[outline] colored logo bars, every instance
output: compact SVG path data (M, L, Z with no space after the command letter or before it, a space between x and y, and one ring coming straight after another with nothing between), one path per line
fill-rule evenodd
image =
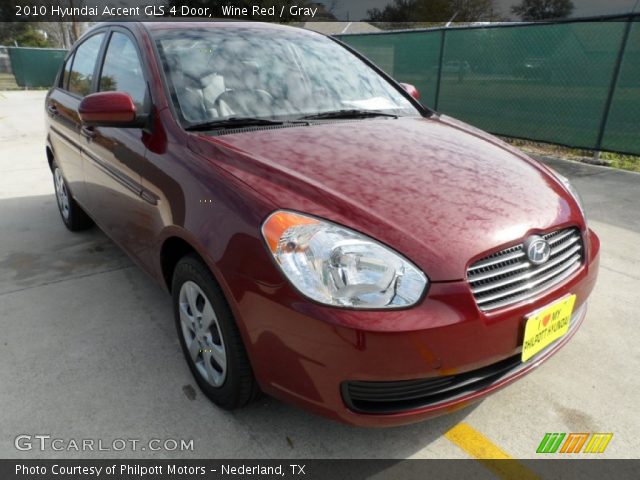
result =
M535 453L549 454L560 453L585 453L600 454L604 452L614 433L571 433L567 434L563 433L545 433L545 434Z

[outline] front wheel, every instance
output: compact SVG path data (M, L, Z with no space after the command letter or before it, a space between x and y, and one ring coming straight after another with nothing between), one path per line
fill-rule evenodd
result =
M234 409L244 406L258 395L258 390L240 333L224 296L214 277L204 263L195 255L188 255L179 261L173 274L172 289L175 321L182 349L190 369L203 393L221 408Z
M90 218L82 209L71 195L61 170L55 163L53 166L53 176L54 186L58 208L64 224L70 231L79 231L84 230L92 226L93 222Z

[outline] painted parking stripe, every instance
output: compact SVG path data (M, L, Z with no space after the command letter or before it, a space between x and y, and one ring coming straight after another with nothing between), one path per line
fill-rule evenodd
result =
M479 432L466 423L461 423L456 425L445 433L445 437L472 457L479 461L499 478L503 479L534 480L540 480L539 476L529 469L517 461ZM493 460L511 460L502 462Z

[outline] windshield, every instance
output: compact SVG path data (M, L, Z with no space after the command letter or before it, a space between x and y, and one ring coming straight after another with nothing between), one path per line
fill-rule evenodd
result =
M376 111L396 115L420 115L414 106L395 88L362 61L340 45L325 37L298 30L262 29L243 27L221 27L199 30L159 31L155 36L174 104L187 126L218 121L230 118L259 118L275 120L293 120L329 112L356 110Z

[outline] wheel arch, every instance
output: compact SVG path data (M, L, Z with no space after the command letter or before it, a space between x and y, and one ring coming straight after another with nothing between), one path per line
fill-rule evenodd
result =
M53 170L53 163L55 158L54 155L53 151L50 145L46 145L46 155L49 167L52 172Z
M216 269L214 261L201 250L196 242L187 238L180 234L184 232L174 230L161 242L160 253L160 273L161 277L159 280L165 287L168 292L172 293L172 283L174 271L180 259L187 255L196 255L209 270L220 288L225 299L230 308L240 332L251 363L253 366L253 353L249 347L252 343L249 333L243 321L232 293L221 272Z
M172 235L163 240L160 250L160 265L163 282L168 291L172 292L172 283L173 275L176 266L181 259L187 255L193 254L199 257L205 265L208 265L204 257L199 253L197 248L193 244L181 237L176 235Z

